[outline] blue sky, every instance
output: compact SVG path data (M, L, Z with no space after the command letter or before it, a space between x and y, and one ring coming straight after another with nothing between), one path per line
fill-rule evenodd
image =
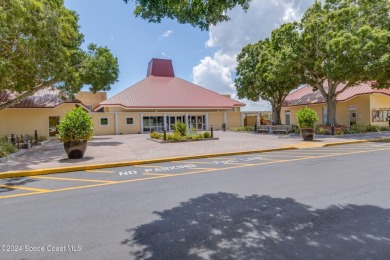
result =
M146 75L147 65L151 58L168 58L173 60L175 72L177 76L187 80L192 81L192 68L199 63L200 59L210 54L211 49L203 47L208 38L208 32L200 30L189 25L178 24L175 21L166 19L161 24L151 23L133 16L134 4L126 4L121 0L96 0L92 1L82 0L66 0L65 4L68 9L75 10L79 15L79 23L81 27L81 31L85 37L85 46L89 43L93 42L101 46L107 46L118 59L120 67L120 74L119 81L113 86L109 94L115 94L135 83L143 79Z
M255 42L269 36L271 31L276 28L282 23L299 19L308 6L312 4L315 0L252 0L249 11L245 13L239 6L228 13L232 20L213 26L209 32L184 24L179 24L175 21L166 19L159 24L149 23L133 15L134 3L125 4L122 0L65 0L65 7L74 10L79 14L79 23L82 32L85 36L85 46L90 43L108 47L119 60L120 72L118 82L114 84L108 95L110 97L141 80L146 76L147 65L151 58L167 58L172 59L176 76L223 94L231 94L233 98L237 99L234 81L236 62L236 56L246 44ZM241 100L248 105L245 110L269 110L270 106L266 101L251 102L247 100Z

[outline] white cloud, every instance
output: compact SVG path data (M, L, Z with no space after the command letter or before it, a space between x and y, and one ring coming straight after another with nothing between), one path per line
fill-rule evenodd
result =
M219 57L215 58L215 57L220 55L216 52L214 59L210 57L206 57L202 60L200 64L193 68L193 81L194 83L212 90L218 93L225 94L232 94L235 90L234 85L232 79L231 72L228 65L220 62L218 58Z
M165 31L161 36L160 34L159 40L163 39L164 38L168 38L172 33L173 35L173 30L169 30Z
M172 57L168 54L164 52L163 52L160 54L164 57L169 58Z
M204 44L208 48L215 48L214 55L204 57L197 66L193 67L193 82L210 89L219 93L236 94L233 76L235 74L236 60L237 55L245 45L256 42L261 39L264 39L270 36L271 32L283 23L298 20L309 6L313 4L315 0L275 0L271 1L257 0L253 0L250 5L249 10L245 13L239 6L228 13L231 20L227 22L218 24L210 28L208 41ZM264 110L264 108L270 109L267 101L262 101L254 103L246 100L241 100L247 105L244 110Z

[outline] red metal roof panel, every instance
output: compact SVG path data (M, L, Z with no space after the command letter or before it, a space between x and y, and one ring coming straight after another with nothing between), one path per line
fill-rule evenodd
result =
M307 85L289 94L286 98L284 102L283 106L289 106L306 105L320 103L325 103L326 101L319 90L313 92L313 86ZM337 101L345 101L358 95L365 94L379 93L383 94L390 95L390 89L374 89L372 86L372 82L366 82L355 85L357 86L350 87L343 92L337 96ZM337 90L338 91L342 90L347 84L343 83L338 85ZM327 90L327 87L324 82L324 89Z
M129 108L209 108L222 109L231 108L234 106L245 106L245 104L234 100L197 85L176 77L162 77L148 76L148 77L123 91L108 100L101 102L99 106L120 105Z

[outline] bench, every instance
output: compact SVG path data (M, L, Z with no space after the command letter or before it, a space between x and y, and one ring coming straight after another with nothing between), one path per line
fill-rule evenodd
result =
M264 133L269 133L269 130L267 125L260 125L258 129L257 128L257 133L261 133L266 132Z
M292 126L290 125L274 125L272 131L273 129L273 133L283 133L288 134L290 130L291 132Z

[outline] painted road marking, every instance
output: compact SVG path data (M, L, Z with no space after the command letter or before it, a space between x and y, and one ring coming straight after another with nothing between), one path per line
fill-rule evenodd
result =
M234 169L247 167L264 165L281 163L298 161L316 158L320 159L321 158L325 158L330 157L347 155L374 152L381 151L390 150L390 148L382 148L380 149L368 150L349 152L351 153L338 153L325 155L311 156L299 158L280 160L264 162L248 165L239 165L222 168L204 170L191 172L168 175L165 174L157 176L151 177L120 181L115 181L83 186L79 186L67 188L58 189L54 190L50 190L39 192L29 193L0 196L0 199L16 197L25 196L32 196L30 195L49 193L58 192L88 188L101 186L105 186L109 185L126 183L143 181L156 179L176 177L177 176L183 176L193 174L203 173L210 172L214 171L215 172L221 171L229 169ZM64 179L63 177L58 179Z
M30 193L24 193L18 194L8 195L0 196L0 199L13 198L13 197L28 196L39 194L46 193L48 192L32 192Z
M54 177L44 176L34 176L34 178L44 179L53 180L71 181L89 182L106 183L116 183L116 181L98 180L85 179L73 178Z
M264 160L265 158L261 156L257 156L253 157L244 157L246 158L238 157L231 157L227 160L215 160L211 162L214 164L219 165L224 164L222 165L229 164L242 164L246 162L252 162L258 160Z
M148 173L153 172L159 172L175 170L184 169L196 168L196 165L194 164L183 164L181 165L166 166L161 167L153 168L155 167L150 167L146 169L144 169L144 172Z
M139 167L150 168L151 166L149 165L134 165L134 167ZM162 167L164 166L154 165L153 166L154 167Z
M214 164L211 162L206 162L198 161L200 162L196 161L191 161L186 163L195 164ZM170 163L178 163L183 164L183 161L173 161Z
M197 167L192 169L218 169L216 168L210 168L212 167L209 168Z
M265 155L267 160L267 158L278 157L293 157L291 158L296 157L307 157L303 155Z
M85 172L98 173L111 173L111 174L116 172L112 171L106 170L85 170Z
M171 176L175 174L167 174L153 173L143 173L143 175L159 176Z
M37 188L33 188L21 186L13 185L0 185L0 188L15 189L25 190L29 191L44 192L50 191L51 190Z

